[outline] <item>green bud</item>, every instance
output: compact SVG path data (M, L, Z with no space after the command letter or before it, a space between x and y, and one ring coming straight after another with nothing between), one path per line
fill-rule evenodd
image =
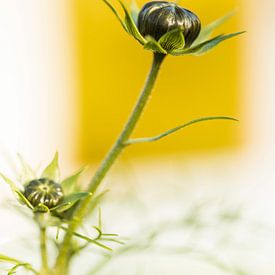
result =
M164 35L174 29L181 29L184 37L185 43L185 48L189 48L198 36L200 32L201 28L201 24L199 18L195 14L188 10L178 6L176 3L174 3L163 1L155 1L146 3L139 13L137 25L138 29L142 36L151 36L157 41Z
M45 178L42 178L34 180L31 181L25 186L24 195L31 204L35 207L39 205L44 205L48 207L50 209L58 205L58 203L62 200L63 196L63 191L61 185L57 183L52 180Z

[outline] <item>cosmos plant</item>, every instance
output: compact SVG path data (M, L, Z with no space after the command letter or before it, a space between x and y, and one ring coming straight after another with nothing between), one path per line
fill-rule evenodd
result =
M107 0L103 0L117 18L123 29L147 50L151 51L153 55L153 62L145 84L129 118L119 136L91 179L86 188L81 187L78 183L79 178L83 170L81 169L68 178L61 180L58 164L58 153L48 165L38 176L34 171L19 155L19 159L22 165L22 174L19 182L15 182L3 174L0 174L2 178L11 188L19 202L30 210L40 231L41 267L37 269L30 264L12 257L0 254L0 261L6 262L12 265L8 274L14 274L18 268L23 268L35 274L46 275L54 274L59 275L69 275L70 265L75 255L81 252L90 245L95 245L106 250L112 250L108 243L114 242L123 245L117 234L104 233L102 229L100 210L98 216L98 224L93 227L97 234L95 238L79 233L80 227L86 217L94 211L104 193L98 194L97 190L108 171L124 149L129 146L138 143L153 142L161 139L192 124L212 120L237 120L231 117L223 116L204 117L192 120L153 137L132 138L132 134L141 116L151 94L161 66L167 55L179 56L190 55L198 56L206 53L222 42L243 32L215 36L211 38L213 31L228 19L232 14L227 15L205 26L201 26L200 18L194 13L173 2L159 1L147 2L140 11L136 5L132 5L130 10L119 0L125 18L120 16L117 10ZM49 236L47 231L49 227L55 227L59 233L60 229L64 233L55 239L57 254L54 265L50 266L48 258L49 254L48 248Z

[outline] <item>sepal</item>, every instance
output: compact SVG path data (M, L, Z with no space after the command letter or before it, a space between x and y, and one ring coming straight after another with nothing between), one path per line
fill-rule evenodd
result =
M43 178L47 178L57 182L59 182L60 178L60 173L58 161L58 152L56 152L53 159L50 164L46 167L42 173L41 177Z
M213 38L198 45L187 49L175 50L171 51L170 54L175 56L188 55L192 55L197 56L202 55L206 53L222 42L226 40L241 34L245 32L237 32L235 33L224 35L220 35Z
M85 167L83 167L80 169L72 175L64 179L61 183L62 188L65 195L73 193L79 191L79 189L77 185L77 183L81 175L85 169Z
M127 9L122 1L118 0L120 4L124 11L125 15L125 24L129 34L131 35L138 41L139 41L143 46L146 42L145 38L141 35L136 25L132 16Z
M146 36L146 40L148 41L144 44L144 49L153 51L154 52L162 53L163 54L167 54L167 51L164 49L162 47L154 38L150 36Z
M201 29L201 31L197 39L194 41L193 46L195 46L209 39L211 36L214 30L220 26L232 17L236 12L234 11L232 11L210 23Z
M161 37L158 41L158 42L164 50L165 49L168 53L171 51L176 49L180 49L184 48L185 42L182 28L177 28L168 32Z

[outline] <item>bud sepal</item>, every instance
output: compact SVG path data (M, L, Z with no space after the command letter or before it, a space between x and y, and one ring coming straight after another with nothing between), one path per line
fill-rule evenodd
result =
M78 187L77 182L84 169L82 168L72 175L66 178L62 181L60 181L60 174L58 162L58 154L56 153L53 159L38 177L36 174L19 154L19 158L22 168L22 172L19 178L19 185L0 172L0 176L10 187L13 192L20 203L28 207L37 217L37 214L44 214L48 213L55 220L54 224L56 225L56 220L64 221L70 218L78 202L91 195L91 192L81 192L80 188Z
M124 13L124 20L120 17L116 9L112 6L108 0L103 0L104 3L110 8L117 18L126 32L135 39L147 50L149 50L155 53L160 53L165 55L169 54L174 56L189 55L198 56L206 53L222 42L228 39L243 33L244 32L238 32L224 35L220 35L213 38L210 38L214 30L231 17L233 13L228 14L201 28L199 19L195 14L190 11L180 7L176 3L163 1L156 1L148 2L140 11L135 3L131 5L131 10L129 11L121 0L118 1L122 8ZM162 27L163 29L163 22L159 22L162 20L152 20L155 19L161 19L166 16L168 26L166 33L160 32L161 36L155 35L153 30L158 30ZM142 23L139 21L147 19L145 29L147 28L149 35L141 28ZM167 14L167 10L164 12L160 10L165 8L170 9L177 9L177 13L173 14L171 10ZM158 8L160 11L159 15L150 16L153 12L156 13ZM183 11L180 17L176 17L179 11ZM178 21L171 27L171 21ZM149 12L146 13L146 8L152 8ZM150 24L153 24L151 31L150 29ZM157 24L160 24L159 28Z

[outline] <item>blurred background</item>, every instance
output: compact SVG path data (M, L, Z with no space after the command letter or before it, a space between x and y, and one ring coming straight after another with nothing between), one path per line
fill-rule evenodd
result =
M206 1L185 0L179 4L197 13L204 25L234 9L238 11L233 18L217 30L216 34L247 30L246 34L221 44L213 51L202 57L168 57L163 66L152 98L135 132L135 137L152 136L195 118L206 116L224 115L238 118L241 122L215 121L195 125L156 143L135 145L126 150L103 184L111 191L103 207L107 227L131 238L143 230L150 233L156 227L167 229L163 224L175 224L178 230L178 220L186 220L190 215L195 221L191 230L165 235L158 242L167 250L167 244L175 244L182 237L190 236L188 247L197 247L199 252L193 258L186 252L170 249L169 256L156 255L152 252L133 253L132 256L121 257L100 274L138 274L227 274L253 274L270 275L275 273L275 266L272 260L275 250L273 233L275 224L274 179L274 110L273 106L275 82L272 71L275 65L275 43L273 11L275 7L274 1L266 0L259 2L246 0ZM53 156L55 149L59 151L63 177L87 162L92 173L115 139L128 116L142 86L151 62L151 53L143 50L140 45L125 33L114 16L102 1L72 0L68 1L0 0L0 123L1 127L0 144L0 170L13 178L16 168L16 153L20 152L34 167L45 165ZM5 221L0 230L0 249L14 251L12 240L18 237L18 230L14 227L17 217L2 206L0 215ZM3 203L10 195L8 188L2 184L0 198ZM20 219L22 236L29 230L29 224ZM224 213L230 216L230 227L222 218ZM91 269L83 257L83 272ZM140 7L146 1L138 1Z

